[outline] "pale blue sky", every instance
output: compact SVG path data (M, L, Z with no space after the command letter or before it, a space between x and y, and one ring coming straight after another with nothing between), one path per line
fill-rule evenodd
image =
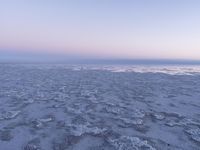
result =
M200 0L0 0L0 53L1 57L12 54L14 56L20 53L30 53L30 55L34 52L38 54L48 53L63 54L76 56L106 58L119 58L138 59L142 58L161 59L200 59Z

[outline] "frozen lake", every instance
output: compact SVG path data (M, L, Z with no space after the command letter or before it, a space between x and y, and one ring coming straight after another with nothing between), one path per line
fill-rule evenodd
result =
M51 64L47 65L43 64L0 64L0 150L200 150L200 67L196 66L134 66L88 65L60 65Z

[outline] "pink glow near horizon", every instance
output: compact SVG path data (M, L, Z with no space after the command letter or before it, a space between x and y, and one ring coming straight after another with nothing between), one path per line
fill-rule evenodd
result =
M82 55L91 57L114 58L151 58L192 59L200 59L200 21L198 18L200 15L200 2L196 1L171 1L165 2L157 1L149 2L146 0L140 2L136 1L131 1L121 2L123 1L97 2L87 0L84 2L80 1L74 2L59 2L46 1L42 2L38 1L33 1L25 2L21 0L17 1L11 0L8 2L2 2L0 9L0 16L1 20L0 29L0 52L10 49L16 52L33 52Z

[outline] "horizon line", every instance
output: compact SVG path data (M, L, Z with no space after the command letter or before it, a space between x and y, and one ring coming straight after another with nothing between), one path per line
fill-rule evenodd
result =
M92 58L76 59L63 59L57 60L59 59L53 60L0 60L0 64L73 64L71 65L75 64L92 65L92 64L97 65L200 65L200 60L184 59L144 59L122 59L118 58L116 59Z

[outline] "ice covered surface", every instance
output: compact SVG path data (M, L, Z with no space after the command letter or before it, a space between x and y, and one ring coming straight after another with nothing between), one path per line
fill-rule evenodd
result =
M104 150L172 150L199 150L200 144L200 67L196 66L101 66L73 65L53 64L49 65L31 64L0 64L0 150Z

